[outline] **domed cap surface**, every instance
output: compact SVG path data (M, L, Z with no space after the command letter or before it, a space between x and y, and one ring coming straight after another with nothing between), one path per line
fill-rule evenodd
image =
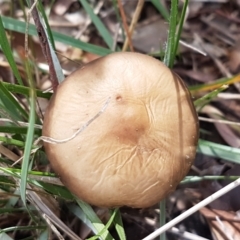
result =
M189 93L182 80L162 63L154 58L138 53L113 53L94 61L74 72L59 85L51 100L45 116L43 128L43 135L59 140L71 139L59 144L44 143L47 155L54 169L62 181L76 196L89 203L97 206L106 207L128 206L135 207L148 207L158 202L175 189L177 185L185 176L189 170L195 157L196 148L198 137L198 119Z

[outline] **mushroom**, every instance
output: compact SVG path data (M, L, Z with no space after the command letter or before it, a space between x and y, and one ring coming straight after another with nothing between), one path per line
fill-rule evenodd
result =
M154 58L138 53L114 53L91 62L71 74L60 84L52 97L45 115L42 134L52 141L44 142L46 153L53 168L67 188L78 197L92 205L109 208L123 206L128 206L138 208L148 207L155 204L172 192L188 172L194 160L198 138L198 118L190 94L183 81L173 72L162 63Z

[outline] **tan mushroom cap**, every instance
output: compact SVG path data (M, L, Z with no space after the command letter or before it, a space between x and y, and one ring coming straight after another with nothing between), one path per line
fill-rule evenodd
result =
M62 83L58 87L51 100L45 116L43 128L43 135L59 140L70 138L80 129L89 124L75 138L60 144L44 143L47 155L54 169L64 184L79 198L93 205L104 207L128 206L141 208L151 206L158 202L175 189L177 185L185 176L189 170L195 157L196 148L198 137L198 120L189 92L180 78L159 61L151 57L137 53L114 53L94 61L73 73Z

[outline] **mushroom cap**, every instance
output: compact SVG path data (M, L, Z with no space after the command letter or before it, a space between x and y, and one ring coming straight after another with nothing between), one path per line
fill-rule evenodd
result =
M72 192L81 199L93 205L103 207L112 207L127 206L139 208L148 207L157 203L175 189L178 183L185 177L194 161L198 136L198 118L190 94L182 80L162 63L154 58L138 53L131 53L114 53L96 60L79 69L70 75L59 85L50 102L46 112L43 127L43 135L59 140L69 139L62 143L55 144L45 142L44 146L51 165L62 181ZM70 138L75 134L74 139Z

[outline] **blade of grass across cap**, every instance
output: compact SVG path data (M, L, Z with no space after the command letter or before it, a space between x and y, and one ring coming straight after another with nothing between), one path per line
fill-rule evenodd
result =
M167 22L169 19L169 13L167 9L165 7L161 2L162 1L156 0L151 0L152 3L155 7L160 13Z
M97 29L99 33L109 48L110 50L114 46L114 42L112 37L110 33L101 20L94 12L92 9L92 8L89 3L85 0L79 0L79 1L82 5L86 12L87 12L93 23Z
M196 150L200 153L217 158L229 161L235 163L240 164L240 150L239 148L235 148L220 144L200 139L199 141L198 150Z
M97 55L104 56L112 52L110 49L108 49L81 41L57 32L52 31L54 39L54 40L65 44L74 47L81 49L84 51L96 54ZM22 33L25 33L26 25L26 23L15 19L3 16L2 15L2 19L5 30L6 29ZM35 26L33 24L29 24L29 29L28 33L29 35L36 36L37 34Z
M17 80L20 85L23 85L23 83L19 72L15 61L13 56L11 48L6 35L2 20L1 15L0 16L0 45L3 52L8 61L11 68L13 72L13 73Z
M88 204L79 199L76 199L77 202L80 207L83 211L84 213L91 222L98 233L102 231L105 227L105 226L101 221L94 211L93 211L92 207ZM110 234L108 230L105 231L105 232L101 234L101 239L106 240L113 240L113 238Z

